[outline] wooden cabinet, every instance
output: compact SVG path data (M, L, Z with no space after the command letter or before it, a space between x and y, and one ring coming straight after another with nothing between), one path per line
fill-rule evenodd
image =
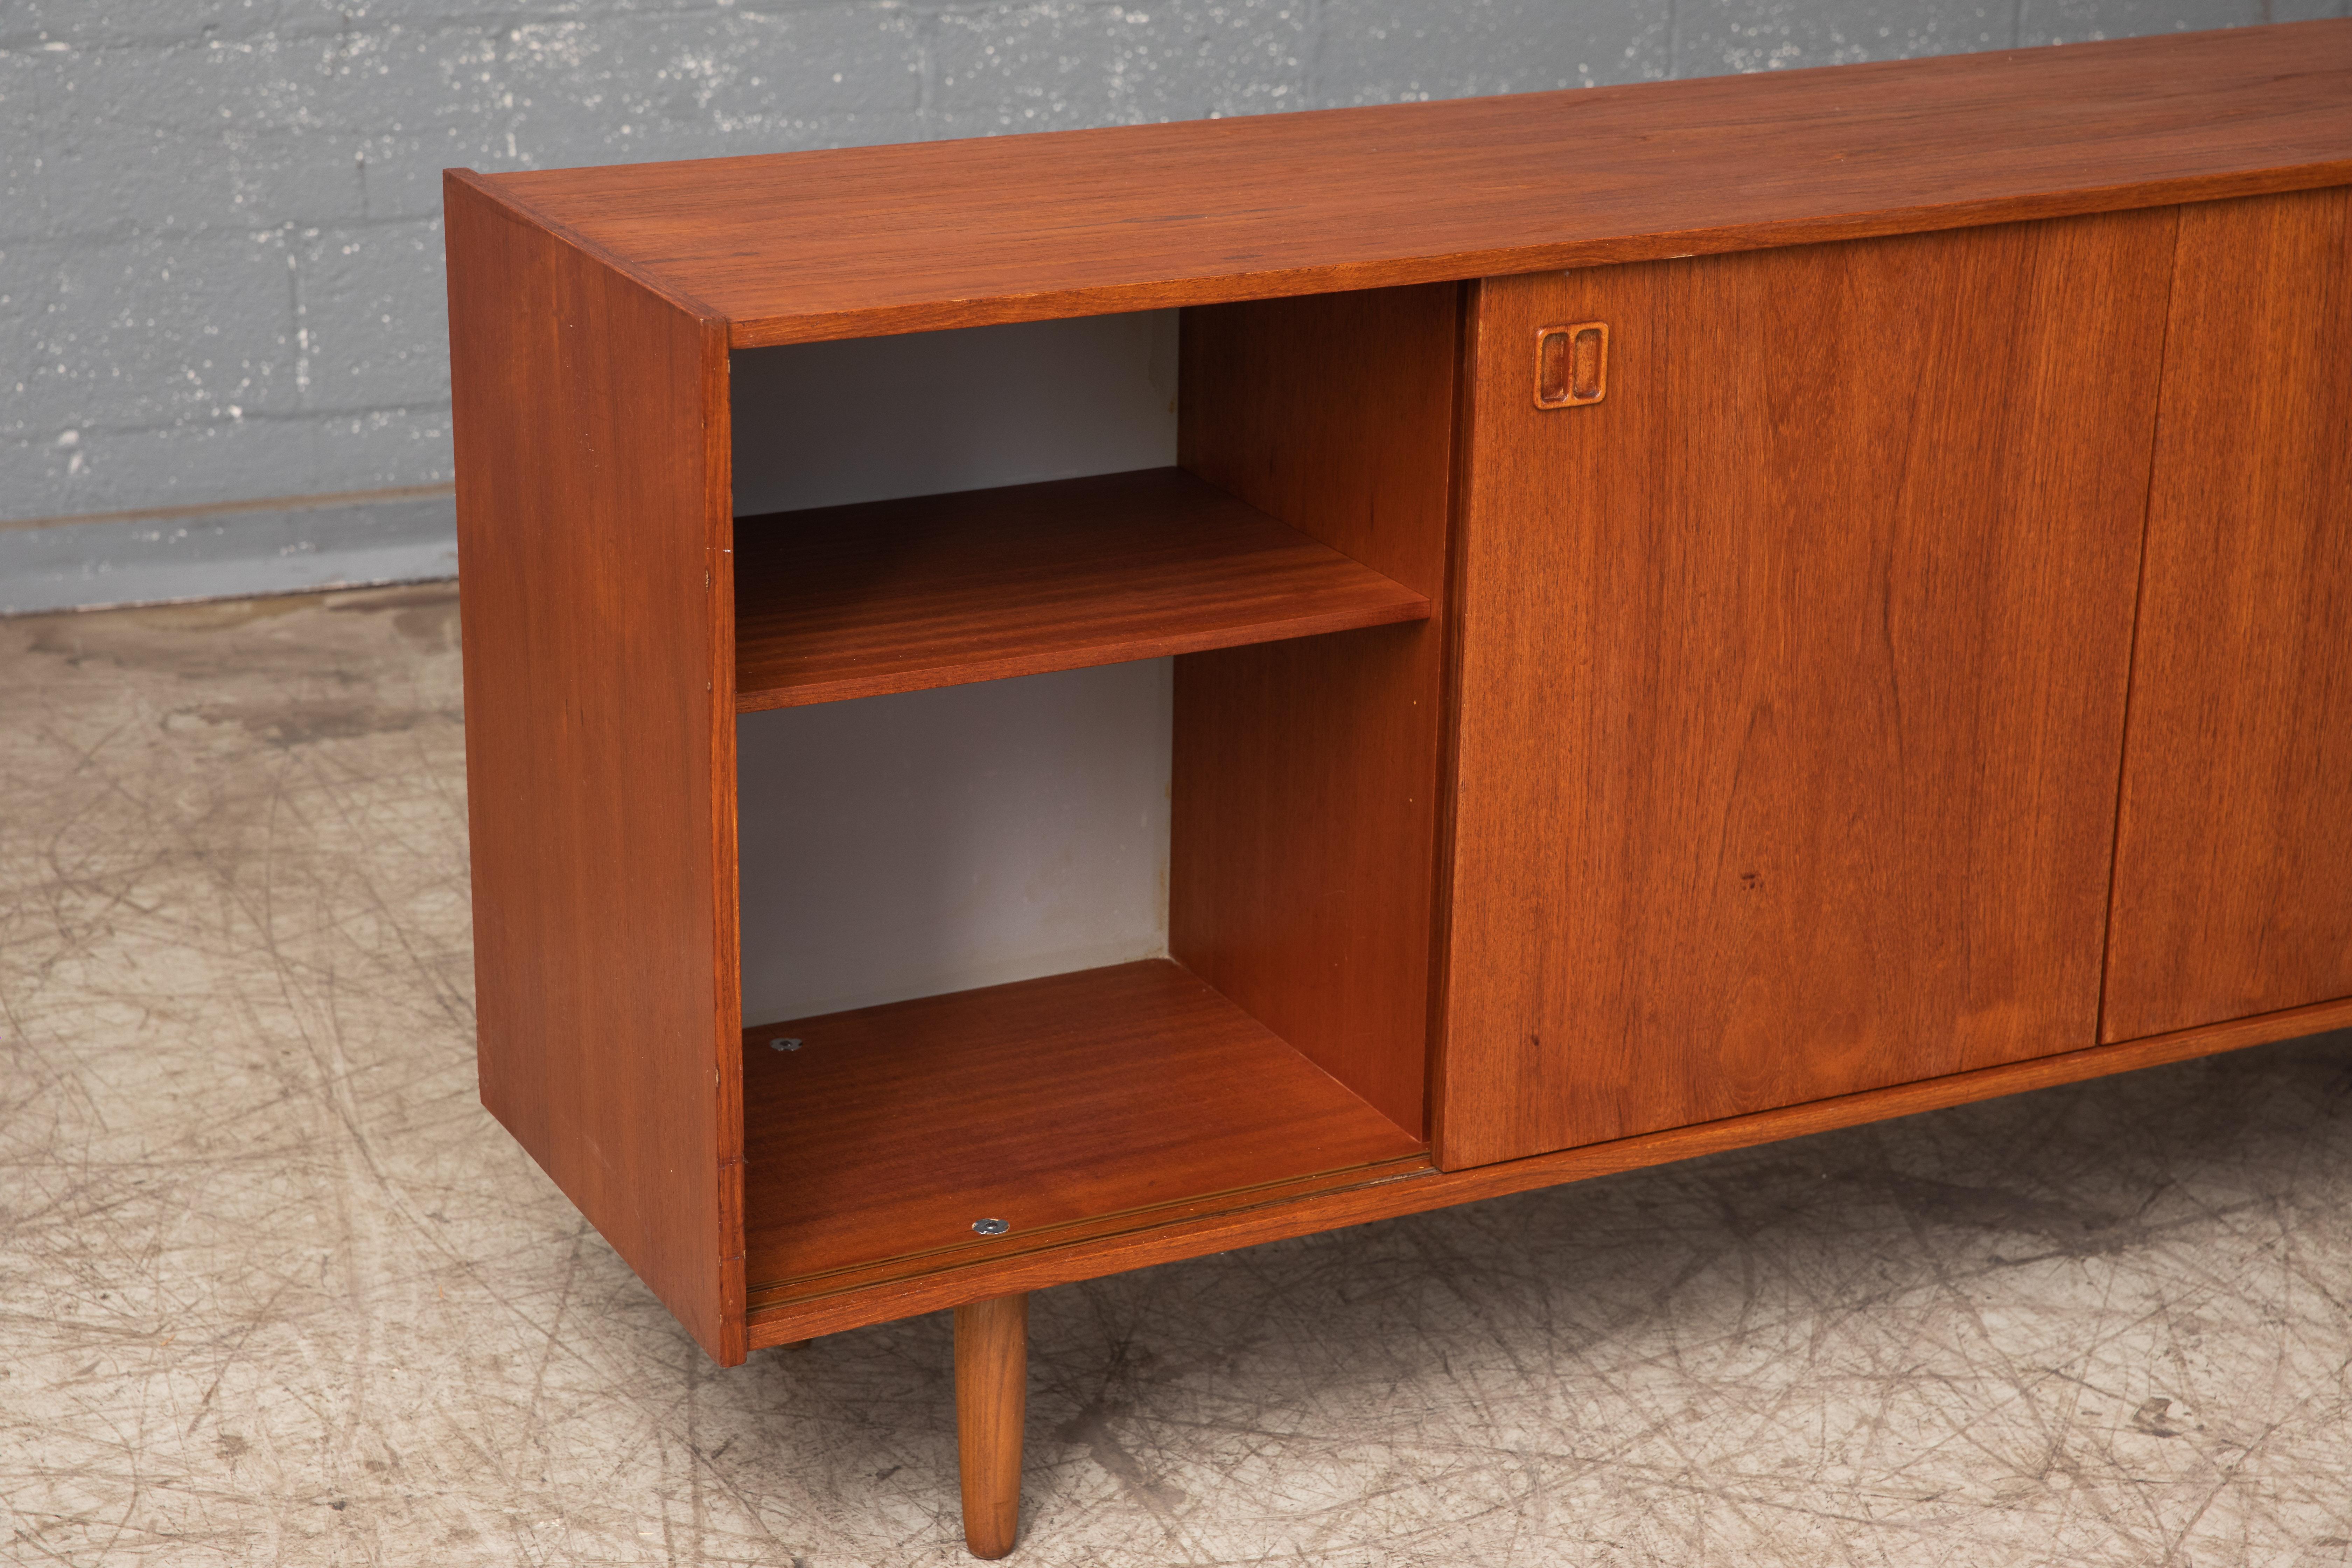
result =
M2352 192L2341 187L2185 208L2174 277L2119 821L2103 1039L2122 1040L2352 995Z
M448 177L448 234L482 1097L715 1359L940 1308L959 1311L968 1541L985 1556L1013 1544L1025 1291L1145 1265L2352 1023L2352 21L1564 94L688 163ZM738 714L1173 656L1165 954L793 1020L743 1016ZM737 515L735 355L783 344L1181 308L1177 466L766 516Z

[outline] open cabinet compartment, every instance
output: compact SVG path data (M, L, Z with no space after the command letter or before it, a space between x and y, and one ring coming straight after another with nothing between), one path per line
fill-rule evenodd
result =
M1425 1093L1444 574L1459 289L1443 286L1191 310L1182 320L1179 467L739 519L735 538L736 710L747 712L1175 654L1167 956L797 1019L750 1019L742 1038L744 1280L752 1347L901 1312L908 1281L956 1273L962 1300L991 1294L991 1278L1052 1251L1061 1279L1111 1270L1108 1250L1152 1227L1428 1168Z

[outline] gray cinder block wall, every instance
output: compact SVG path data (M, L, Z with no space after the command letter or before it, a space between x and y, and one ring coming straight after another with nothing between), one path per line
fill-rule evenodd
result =
M898 142L1513 91L2019 46L2345 14L2347 0L592 0L472 7L460 0L8 0L0 14L0 611L447 574L449 443L437 174L447 164L497 170Z

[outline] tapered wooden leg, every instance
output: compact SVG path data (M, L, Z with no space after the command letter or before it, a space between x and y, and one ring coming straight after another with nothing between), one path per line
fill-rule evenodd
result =
M1013 1549L1018 1531L1025 1399L1027 1295L1011 1294L955 1309L955 1367L960 1470L964 1526L969 1551L977 1558L1000 1559Z

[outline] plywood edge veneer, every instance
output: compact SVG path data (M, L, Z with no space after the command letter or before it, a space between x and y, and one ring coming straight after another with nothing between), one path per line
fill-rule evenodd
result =
M751 1311L750 1343L760 1349L1005 1294L1084 1280L1167 1262L1830 1131L2352 1027L2352 997L2299 1008L1659 1132L1450 1173L1428 1165L1382 1172L1355 1184L1301 1196L1276 1195L1223 1213L1183 1219L994 1262L951 1268Z
M741 1058L732 1047L741 1029L741 943L738 743L734 684L737 667L732 470L732 366L723 321L701 314L702 358L702 557L711 614L706 677L711 832L709 846L714 978L710 1037L714 1044L715 1141L719 1179L719 1310L718 1361L723 1365L740 1364L746 1355L746 1254L744 1223L744 1118Z
M1425 1151L1192 1196L1028 1230L990 1240L976 1237L966 1242L755 1287L749 1292L752 1310L764 1311L972 1266L992 1265L1033 1253L1065 1248L1076 1244L1126 1236L1181 1221L1219 1215L1344 1190L1433 1168Z
M470 178L446 181L479 1074L483 1101L713 1357L730 1364L745 1355L740 1206L741 1120L737 1099L731 658L725 569L728 472L725 329L551 233Z
M2084 44L1500 97L949 142L490 176L548 221L730 318L735 348L1405 284L2059 216L2324 186L2352 181L2352 20L2326 20Z
M1432 1133L1446 1123L1450 1100L1444 1069L1448 1044L1445 1029L1454 982L1451 957L1455 910L1453 897L1459 828L1463 636L1468 578L1465 531L1458 521L1469 515L1475 474L1467 456L1477 450L1477 359L1485 291L1482 281L1460 285L1456 323L1451 437L1454 457L1449 476L1445 595L1441 613L1450 628L1438 676L1440 727L1433 812L1434 843L1428 901L1429 979L1425 990L1424 1131Z
M746 712L1327 634L1428 617L1429 598L1181 469L1170 468L744 518L736 523L735 708Z
M721 313L677 288L649 268L592 239L495 177L464 167L452 167L444 170L445 206L454 188L461 188L505 211L514 220L538 229L604 268L629 279L649 293L697 319L726 324Z

